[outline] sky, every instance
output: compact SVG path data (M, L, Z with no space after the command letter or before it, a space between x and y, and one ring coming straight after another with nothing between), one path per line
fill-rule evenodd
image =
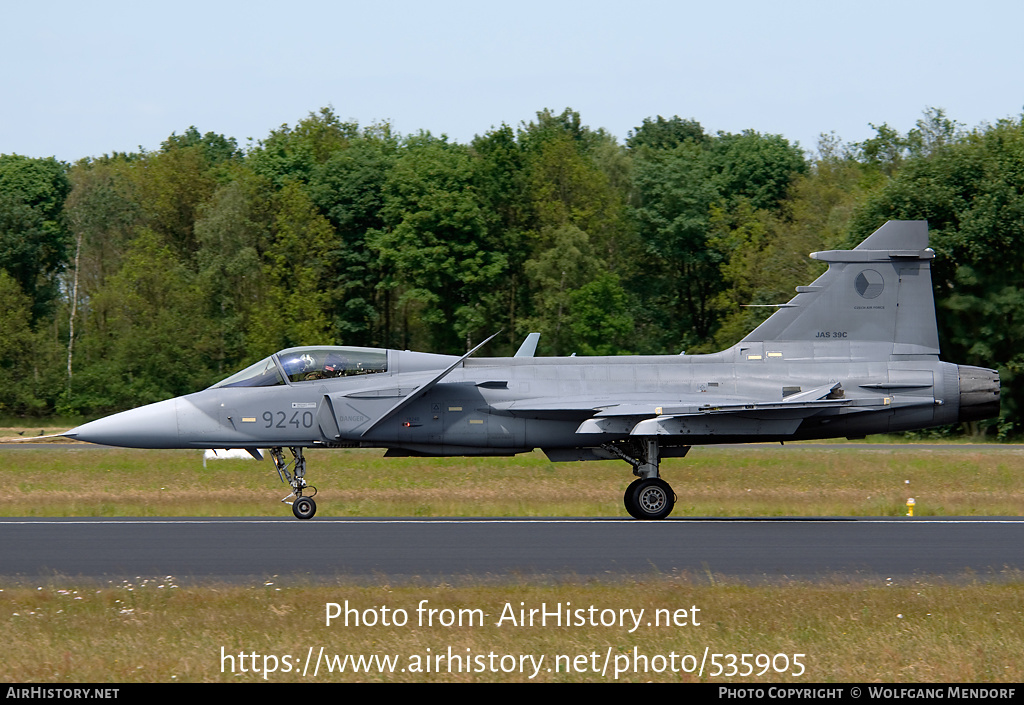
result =
M758 1L562 0L387 2L231 2L219 0L139 3L110 1L26 3L4 0L0 54L0 152L73 161L119 151L155 150L170 135L194 127L236 138L242 148L283 124L291 125L324 106L361 125L387 120L402 135L425 130L464 143L504 123L516 127L544 108L577 110L586 126L605 129L621 141L647 117L675 115L700 122L709 133L751 131L780 135L814 151L820 134L834 132L844 143L867 140L883 122L904 133L933 106L969 128L1007 118L1019 119L1024 109L1024 3L1019 0Z

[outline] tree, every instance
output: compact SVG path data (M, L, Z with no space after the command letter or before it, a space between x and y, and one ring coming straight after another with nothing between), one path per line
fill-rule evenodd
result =
M107 276L119 270L122 257L133 237L134 227L140 218L141 208L132 198L127 174L128 164L124 158L108 158L95 161L82 160L68 173L73 187L65 203L65 213L74 241L74 249L69 280L65 288L70 298L70 310L68 314L67 360L65 387L70 394L74 371L73 356L76 339L80 302L85 301L105 283Z
M215 328L218 342L213 365L220 375L250 360L247 332L255 309L271 281L264 273L263 253L272 246L275 194L270 181L245 169L238 169L233 180L218 189L202 207L194 228L199 248L196 255L197 281L206 304L202 312Z
M642 309L660 311L663 320L649 321L645 328L654 331L653 348L662 351L686 349L701 350L709 347L720 323L721 303L714 303L725 286L721 265L729 256L729 247L724 251L708 242L713 207L729 212L746 204L756 211L778 212L795 177L807 170L802 151L779 136L759 134L749 130L739 135L720 133L711 138L699 138L693 125L688 136L680 141L662 139L640 140L634 156L634 194L631 214L648 254ZM649 132L656 137L663 129L648 121L638 136ZM674 146L656 149L655 144L670 144Z
M940 108L930 107L924 111L924 116L916 121L916 127L908 132L906 141L910 155L916 157L927 156L966 137L963 124L947 117L944 110Z
M398 339L404 347L420 322L429 348L438 352L457 352L489 331L482 311L490 309L496 282L501 282L507 260L492 242L475 188L473 164L468 148L422 133L407 139L385 183L384 228L368 234L369 245L378 255L384 276L380 286L398 296L393 303L399 324L388 329L398 328ZM415 322L408 316L414 312Z
M655 150L670 150L689 140L697 142L703 142L711 138L705 133L700 123L695 120L685 120L676 115L667 120L659 115L656 119L644 118L642 125L630 131L626 141L627 147L632 150L638 150L644 147Z
M384 191L389 172L398 156L400 142L386 123L372 126L351 137L311 170L306 187L311 199L333 228L332 244L327 262L328 268L327 277L331 291L328 313L340 337L346 344L363 345L381 345L382 339L377 284L379 269L376 256L367 243L367 233L384 228L383 211L385 200Z
M727 202L739 198L748 199L753 207L761 209L775 209L784 198L795 176L805 172L807 168L803 152L779 135L762 135L750 129L738 135L721 133L711 143L711 161L714 185L721 198Z
M180 149L186 149L195 148L203 154L204 160L209 166L216 166L241 160L242 155L235 139L211 132L201 134L195 126L190 126L181 136L174 133L161 144L161 152L165 153Z
M358 136L358 124L341 121L330 107L325 107L316 113L311 113L292 128L285 124L275 130L247 154L247 163L253 171L269 179L278 187L282 187L286 181L308 182L317 166L329 160L333 154L347 146L350 141Z
M862 160L878 169L887 176L891 176L898 171L906 155L908 144L906 138L896 130L885 123L879 126L869 123L870 127L876 131L876 136L856 145L859 155Z
M573 351L585 355L614 355L629 354L635 344L634 303L623 287L617 275L605 272L599 275L572 292L569 297L571 344Z
M532 210L527 185L526 154L513 129L504 124L474 139L471 146L473 162L473 183L479 198L486 231L491 234L491 240L506 259L506 268L503 281L496 282L486 317L493 321L504 321L505 336L492 344L492 348L512 354L521 342L522 317L529 315L531 290L525 270L525 264L531 253L529 249Z
M534 255L524 266L534 292L533 301L534 315L523 320L524 328L532 332L540 332L545 349L556 355L570 354L575 346L573 310L573 298L575 293L599 276L603 268L588 234L571 223L560 227L549 227L544 229Z
M263 275L268 281L249 321L246 342L250 358L259 358L285 347L333 343L336 337L327 312L330 294L327 254L330 250L333 233L328 222L317 211L299 184L291 181L274 197L275 214L272 229L272 240L263 255Z
M523 185L527 203L524 229L529 259L522 265L530 295L527 313L521 319L520 332L537 331L544 333L545 348L558 354L569 351L574 343L571 333L574 323L572 301L584 302L576 296L579 289L605 275L625 297L621 282L632 278L642 267L641 247L626 216L625 196L630 184L630 163L625 150L608 133L583 126L578 114L568 109L556 116L549 111L539 112L536 122L521 127L518 137L523 157ZM597 329L618 325L610 320L599 324L592 319L600 312L590 308L587 316ZM615 318L620 312L608 310L607 316Z
M706 245L710 207L719 196L712 183L709 153L699 144L690 139L669 150L641 150L634 158L634 187L636 194L631 214L646 249L645 296L646 306L661 313L651 340L653 351L662 352L683 347L690 347L710 337L715 321L709 302L720 287L720 255Z
M202 293L196 285L194 276L178 259L170 247L154 232L143 228L125 252L121 269L110 277L90 298L88 315L84 317L76 384L63 407L65 412L124 409L188 393L212 383L215 377L211 363L211 337L206 317L196 314L203 310Z
M1003 392L999 432L1004 435L1020 431L1020 411L1024 396L1024 299L1019 275L1024 265L1024 119L1013 121L1007 120L949 141L933 141L931 148L907 159L902 169L859 209L851 227L850 240L860 239L888 219L928 219L931 247L937 252L931 271L936 298L940 341L945 358L972 365L999 368Z
M385 315L380 312L388 306L376 284L380 274L376 255L367 244L366 233L383 229L384 186L390 169L399 151L399 139L385 122L362 129L354 122L342 122L329 106L316 113L311 113L292 128L284 124L249 153L247 161L252 170L269 180L278 190L290 183L298 183L333 228L332 243L325 280L330 294L325 309L333 327L348 345L385 345L387 339Z
M205 143L171 139L160 152L146 152L134 163L129 171L136 200L141 210L140 225L159 235L173 250L180 260L190 262L198 249L194 228L201 208L217 188L217 165L209 160L209 152Z
M963 139L966 135L963 124L947 117L945 111L940 108L930 107L925 110L923 116L916 121L916 126L905 135L885 123L879 126L868 123L876 132L875 136L853 146L856 155L864 162L876 168L889 177L894 176L908 157L926 157L934 152Z
M0 370L7 381L0 389L0 413L8 414L24 412L28 406L32 405L32 397L24 380L31 378L32 366L33 339L30 325L31 299L21 291L17 281L5 271L0 270L0 331L4 331L0 338Z
M70 188L66 165L52 158L34 159L18 155L0 155L0 270L5 270L31 300L32 320L37 320L49 311L58 293L57 276L65 261L68 237L62 209Z
M723 256L720 268L723 286L713 303L722 323L715 333L715 348L722 349L734 344L775 311L772 305L787 302L793 295L796 286L807 284L825 271L824 264L808 257L810 252L837 248L845 239L855 207L879 184L873 169L857 162L848 147L844 147L834 135L822 135L818 157L806 172L792 179L786 198L774 209L755 208L751 199L740 198L729 209L721 205L713 206L710 222L709 245Z

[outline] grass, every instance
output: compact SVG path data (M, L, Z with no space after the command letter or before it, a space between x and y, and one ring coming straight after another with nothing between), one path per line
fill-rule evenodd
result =
M1024 515L1024 449L1019 447L954 445L921 449L914 446L759 446L697 448L685 459L666 459L661 471L678 495L674 516L890 516L907 514L906 499L914 497L916 516L965 515ZM316 450L308 452L307 479L321 490L317 498L319 516L623 516L622 493L631 478L630 468L621 461L551 464L540 452L509 458L383 458L378 450ZM0 446L0 460L8 470L8 482L0 488L0 516L259 516L283 512L277 504L286 493L270 461L220 460L203 463L200 451L148 451L71 446L57 450Z
M737 682L1021 682L1024 678L1024 588L1019 584L953 586L916 582L911 584L750 586L734 584L701 585L678 576L611 585L592 584L476 586L276 586L272 580L261 586L176 587L171 577L120 583L102 588L49 585L3 589L0 593L0 619L6 640L2 680L21 682L297 682L306 681L521 682L644 681L728 683ZM506 609L540 609L543 603L551 611L569 605L606 616L621 609L645 610L640 627L598 624L529 626L495 625ZM360 655L397 658L393 672L380 672L376 665L361 672L329 672L323 661L315 678L313 663L303 676L304 660L321 652L330 656ZM408 621L402 626L367 626L340 618L326 625L327 604L347 606L380 623L385 606L392 621L404 609ZM646 626L658 609L686 617L677 625ZM438 622L420 625L416 609L424 599ZM474 657L449 671L448 648L454 656ZM465 612L462 627L455 616L461 610L479 610L478 621ZM714 667L710 654L737 654L735 663L721 656ZM744 678L743 653L754 670ZM708 649L703 676L697 669ZM533 656L536 667L518 657ZM447 613L452 626L439 624ZM806 669L798 677L796 660ZM424 672L411 672L418 662Z
M658 575L611 583L583 581L538 585L511 578L501 584L354 585L286 584L178 586L172 576L149 576L100 586L55 579L34 585L0 581L0 625L6 642L0 680L21 683L386 681L610 682L614 680L684 682L1022 682L1024 673L1024 580L949 584L920 581L870 583L837 577L834 582L752 585L680 575ZM675 515L901 515L908 497L916 498L915 515L1022 515L1024 508L1024 449L1001 446L898 447L789 445L697 448L685 459L665 460L662 472L679 497ZM310 481L319 486L320 516L623 516L621 493L632 476L622 462L551 464L540 454L488 459L384 459L372 451L313 451L308 454ZM285 492L269 461L209 461L205 470L199 452L111 450L77 447L55 450L0 446L8 480L0 489L0 514L7 516L231 516L287 513L277 502ZM603 609L688 610L698 606L698 625L629 628L587 625L530 627L494 626L506 603L516 609L568 604ZM395 655L396 672L364 671L301 673L306 656ZM404 608L411 619L405 626L325 624L326 605L347 602L366 616ZM422 600L435 609L478 609L487 614L483 626L418 625L415 610ZM447 670L449 647L454 656L473 656L472 669ZM723 674L712 676L714 654L736 654L736 676L727 676L734 662L719 656ZM534 679L530 663L519 657L545 657ZM678 669L695 666L708 651L703 675ZM424 670L427 655L433 658L431 673L411 671L417 660ZM794 655L803 653L804 675L795 676ZM758 674L770 655L781 669ZM745 652L754 673L743 677Z

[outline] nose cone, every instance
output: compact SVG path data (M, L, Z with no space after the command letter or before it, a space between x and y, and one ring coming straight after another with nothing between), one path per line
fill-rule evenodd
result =
M177 414L178 399L171 399L120 413L85 424L62 434L67 437L88 442L113 446L140 448L180 448Z

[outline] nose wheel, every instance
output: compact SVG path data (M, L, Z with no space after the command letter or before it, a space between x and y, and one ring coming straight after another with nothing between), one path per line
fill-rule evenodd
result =
M312 518L316 512L316 503L311 496L303 496L303 490L312 489L312 495L316 494L316 487L309 487L305 480L305 461L302 447L293 447L289 449L293 457L292 461L286 463L281 447L270 448L270 453L281 480L290 485L292 492L281 501L291 505L293 513L296 518L303 520ZM294 500L288 501L293 496Z
M314 500L310 497L301 496L296 498L292 504L292 510L295 517L303 520L312 518L316 511L316 505Z

